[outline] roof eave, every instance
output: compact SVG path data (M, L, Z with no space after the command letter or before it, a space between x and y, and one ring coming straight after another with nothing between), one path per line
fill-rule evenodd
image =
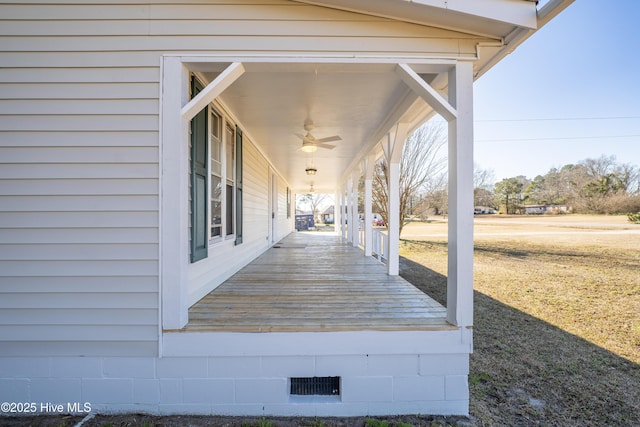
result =
M490 57L480 61L475 71L474 78L478 78L513 51L537 31L545 25L575 1L576 0L551 0L537 12L537 17L538 27L534 29L515 27L513 31L505 37L502 46Z
M451 0L444 2L440 0L295 0L300 2L392 19L407 22L457 31L499 39L504 37L512 31L514 27L522 27L532 29L537 29L536 2L525 0Z

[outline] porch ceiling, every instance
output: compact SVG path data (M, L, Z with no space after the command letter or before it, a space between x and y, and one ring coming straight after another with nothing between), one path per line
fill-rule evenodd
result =
M308 193L312 183L316 192L334 193L341 178L353 165L354 161L373 148L395 122L393 118L415 121L417 117L423 117L431 108L417 98L395 72L396 64L358 64L292 63L283 64L245 63L246 72L221 94L220 100L240 122L246 134L266 155L275 167L286 179L295 193ZM302 140L297 134L305 135L304 122L311 119L315 126L311 133L318 139L338 135L342 140L329 142L335 149L318 148L313 154L301 151ZM428 82L447 67L440 65L419 68ZM315 176L306 175L305 168L312 165L319 171ZM216 73L203 73L208 80L215 79Z
M338 58L331 64L325 58L315 63L303 54L298 62L293 58L277 62L261 62L257 56L244 63L245 72L218 97L241 124L244 132L263 152L296 193L308 193L312 184L316 192L333 193L344 179L375 146L395 124L401 121L416 127L433 113L433 109L408 88L396 72L397 64L365 59L358 63L357 58ZM538 11L535 1L524 0L507 2L496 0L442 2L434 0L424 0L409 2L398 0L298 0L303 2L352 11L495 38L501 43L478 46L479 56L474 65L474 79L478 78L574 0L550 0ZM454 65L443 60L440 64L429 63L411 66L425 81L441 92L447 89L447 70ZM296 134L305 134L304 122L311 119L316 125L311 132L317 139L338 135L342 140L332 142L334 149L319 148L314 154L301 151L302 141ZM194 57L193 62L186 64L191 71L199 72L210 82L231 63L229 62L210 63ZM317 168L317 175L309 176L304 171L309 165Z

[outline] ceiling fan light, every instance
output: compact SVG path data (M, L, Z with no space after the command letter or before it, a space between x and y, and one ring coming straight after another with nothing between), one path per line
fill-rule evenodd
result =
M317 169L313 167L307 167L305 170L308 176L309 175L316 175L317 171Z
M314 152L318 149L317 148L315 145L311 144L303 143L303 145L301 149L303 152L310 153Z

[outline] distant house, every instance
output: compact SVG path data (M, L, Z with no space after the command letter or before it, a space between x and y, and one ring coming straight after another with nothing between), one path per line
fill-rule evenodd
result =
M543 204L541 205L525 205L524 208L525 214L552 214L567 213L568 209L566 205L549 205Z
M239 415L295 415L468 414L469 404L468 374L473 332L473 83L573 1L553 0L539 8L534 0L408 1L393 0L228 0L0 0L0 108L0 389L3 402L86 402L99 411ZM257 283L274 275L268 254L306 251L284 267L296 283L296 269L312 272L322 251L312 258L303 246L274 249L296 226L291 201L310 190L337 195L334 217L340 236L326 235L327 247L358 246L358 182L364 177L364 251L360 262L335 258L348 273L339 274L338 287L378 280L363 267L372 251L372 166L383 157L389 168L388 233L383 233L387 276L399 275L399 166L403 145L409 134L437 114L448 122L449 277L446 308L436 303L413 310L434 314L425 324L407 322L395 328L362 324L332 329L311 317L283 318L277 290L266 296ZM271 317L281 324L275 329L212 329L207 324L193 325L195 305L215 290L234 286L229 279L244 271L246 298L271 308ZM200 319L242 320L252 314L248 309L233 314L223 305L198 313ZM333 395L294 393L315 380ZM306 303L311 308L331 307L332 292ZM325 285L310 279L299 283L297 291L319 290ZM358 320L358 311L345 314Z
M332 205L328 207L321 213L321 219L323 223L328 224L332 224L335 222L334 213L335 207L336 206Z

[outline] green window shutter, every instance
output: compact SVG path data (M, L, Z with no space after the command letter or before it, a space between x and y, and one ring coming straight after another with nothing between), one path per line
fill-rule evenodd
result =
M243 143L243 135L241 130L236 125L236 201L236 235L235 244L238 245L242 243L243 235L243 149L242 151Z
M190 258L192 263L207 257L208 246L207 225L208 216L207 201L208 190L207 180L208 142L207 137L208 129L207 122L209 109L205 108L191 120L191 162L190 166L191 170L191 249ZM194 78L192 78L192 97L195 97L204 87Z

